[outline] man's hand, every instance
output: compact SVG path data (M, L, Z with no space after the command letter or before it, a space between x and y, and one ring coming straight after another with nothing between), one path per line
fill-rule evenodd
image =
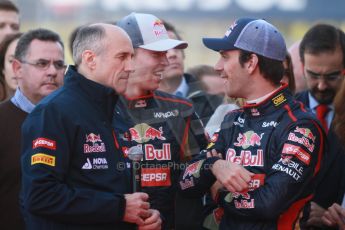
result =
M147 201L149 197L147 193L136 192L138 193L129 194L125 194L126 204L125 210L124 219L123 219L125 222L134 223L138 225L142 225L145 223L145 219L151 216L153 214L149 211L150 205Z
M220 182L216 181L212 186L210 189L211 196L214 201L217 202L217 199L216 201L218 194L219 190L223 188L222 184Z
M334 226L332 227L339 226L337 227L341 230L345 230L345 209L338 204L336 203L333 204L333 205L328 208L329 209L325 211L323 216L322 219L323 223L328 226Z
M160 217L160 215L159 211L153 209L149 209L150 216L147 218L145 220L143 225L139 225L138 230L159 230L161 229L162 221Z
M322 227L323 227L323 223L321 219L324 214L325 211L327 211L316 203L315 202L311 202L310 207L310 211L309 218L307 221L307 226Z
M233 192L241 192L249 189L249 183L251 180L251 176L255 175L244 168L244 167L234 163L224 160L217 160L213 165L211 170L217 179L228 191Z

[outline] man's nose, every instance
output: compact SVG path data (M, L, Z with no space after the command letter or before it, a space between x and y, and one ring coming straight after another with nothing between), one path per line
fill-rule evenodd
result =
M317 86L318 90L323 91L328 88L328 85L325 79L323 78L322 78L318 80Z

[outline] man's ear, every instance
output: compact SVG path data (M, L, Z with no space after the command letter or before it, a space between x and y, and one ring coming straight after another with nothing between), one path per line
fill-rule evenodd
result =
M18 80L19 77L20 78L21 78L22 64L19 60L15 59L13 59L12 63L12 67L14 74Z
M85 50L82 54L82 62L84 62L89 69L94 70L96 67L96 62L95 60L96 56L94 52L90 50Z
M251 74L255 71L258 66L258 56L255 54L251 54L251 56L249 60L247 61L246 66L249 74Z

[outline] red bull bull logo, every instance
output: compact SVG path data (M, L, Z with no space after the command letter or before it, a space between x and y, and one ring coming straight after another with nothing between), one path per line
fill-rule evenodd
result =
M144 143L149 141L150 140L166 140L166 139L163 135L163 129L164 128L160 127L157 129L148 125L145 123L141 123L129 129L130 134L131 136L131 140L133 140L139 143Z
M308 138L314 142L315 142L316 137L313 134L309 128L301 128L297 126L295 130L293 131L301 134L303 135L303 136Z
M91 133L86 135L86 144L84 144L84 153L91 153L102 152L106 152L105 144L102 142L100 134L97 135L93 133ZM87 143L92 143L91 145Z
M204 161L205 160L202 160L195 162L189 165L186 169L184 173L183 178L184 180L188 175L189 177L192 176L199 177L200 175L199 176L200 169Z
M98 142L102 142L100 135L100 134L97 135L93 133L89 133L91 134L86 135L86 142L90 142L94 144L94 143Z
M265 133L262 133L259 135L253 131L248 131L244 133L239 133L239 135L237 139L237 142L234 143L235 146L241 147L244 149L246 149L251 146L256 146L254 145L260 146L261 144L261 140L264 134Z

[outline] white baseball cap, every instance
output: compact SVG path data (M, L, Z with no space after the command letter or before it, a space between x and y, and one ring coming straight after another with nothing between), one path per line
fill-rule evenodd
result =
M188 47L188 43L184 41L174 39L170 39L162 21L153 15L150 14L132 13L117 21L116 25L120 27L125 30L128 34L132 42L134 48L141 48L154 51L166 51L170 49L184 49Z

